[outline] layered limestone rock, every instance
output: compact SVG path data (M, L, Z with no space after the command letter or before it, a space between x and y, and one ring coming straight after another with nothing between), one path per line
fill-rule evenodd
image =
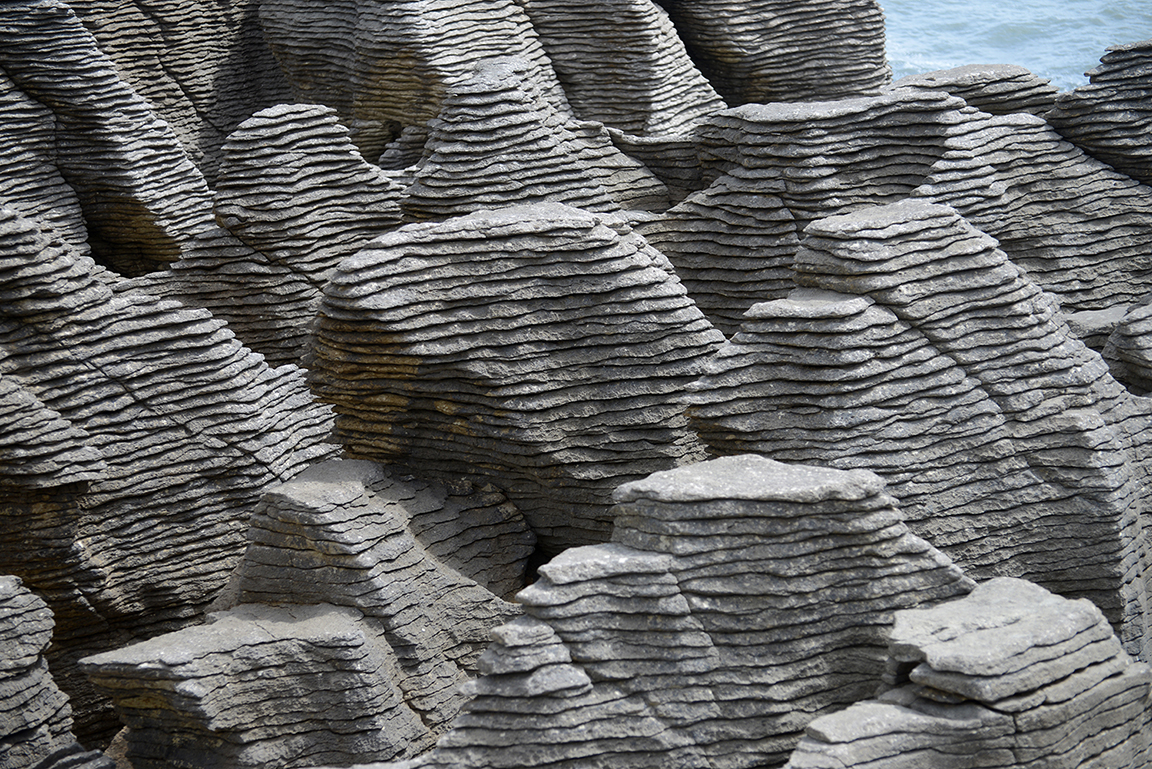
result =
M798 3L781 0L754 0L742 2L727 0L656 0L670 15L692 58L714 87L729 104L819 100L874 93L891 80L891 72L884 51L884 20L880 5L873 0L826 0Z
M121 77L156 110L173 131L192 160L211 181L215 179L220 149L229 133L254 112L291 99L288 83L267 46L258 18L259 0L234 0L224 3L190 2L171 0L109 4L88 0L70 0L69 5L98 42L100 50L113 61Z
M401 180L368 164L351 142L347 129L338 123L334 109L318 105L280 105L257 113L240 125L223 146L214 202L218 226L199 234L169 270L142 277L133 284L148 291L213 311L250 348L265 355L271 364L298 363L304 354L323 285L339 261L374 237L400 224Z
M606 539L610 525L609 496L619 483L705 457L701 445L689 429L675 395L702 371L703 362L721 339L665 268L666 261L620 220L550 203L478 213L442 222L411 224L379 239L343 264L326 289L311 367L313 391L338 412L336 438L353 456L409 465L436 478L481 478L506 492L549 551Z
M645 167L616 150L595 124L568 121L544 100L529 78L530 70L525 60L503 59L479 64L473 77L449 90L437 119L430 122L424 156L413 172L413 183L404 191L403 210L408 221L446 218L489 208L549 201L598 212L620 211L622 204L631 208L668 207L667 190Z
M16 145L55 166L75 192L92 250L102 262L124 275L141 274L175 260L190 237L212 225L210 194L201 172L191 163L169 126L154 116L148 103L120 78L115 66L65 3L54 0L37 0L33 2L5 4L0 10L0 22L6 30L0 64L7 77L0 81L0 93L7 91L2 103L35 101L33 123L39 125L42 136L21 136ZM41 184L6 194L24 201L50 194L57 199L47 206L71 222L69 230L74 239L79 233L74 204L48 166L41 169ZM23 212L38 215L42 205L31 211L28 202L16 202ZM51 112L51 130L42 122L43 108Z
M1059 95L1054 109L1047 117L1052 126L1066 139L1117 170L1145 184L1152 184L1152 148L1147 140L1152 123L1152 110L1149 106L1152 87L1152 39L1140 42L1110 47L1096 68L1088 72L1089 84Z
M489 494L456 493L390 472L369 462L331 462L317 465L267 493L251 524L249 547L229 593L238 606L212 615L209 623L85 659L82 664L95 683L113 697L122 720L131 727L127 755L137 769L225 765L241 767L291 767L411 758L432 746L434 739L458 713L465 696L460 687L473 675L491 630L520 611L453 567L455 563L503 590L522 583L524 562L533 544L522 518Z
M582 119L596 121L631 134L674 134L688 131L705 116L726 106L693 64L665 11L649 0L604 0L592 3L575 0L532 0L522 3L559 78L574 114Z
M563 91L523 8L512 0L346 0L318 5L300 0L264 0L258 12L271 48L290 81L297 101L319 103L335 108L363 154L373 160L404 126L421 125L436 117L450 87L469 78L473 66L482 59L511 56L522 57L531 64L533 80L556 109L568 111Z
M1027 112L1044 118L1055 104L1059 90L1048 81L1035 75L1024 67L1010 64L971 64L964 66L904 77L892 84L893 88L907 87L939 89L963 99L969 105L984 112L1001 115L1019 112Z
M884 639L894 611L963 595L974 586L949 560L907 530L877 475L786 465L755 456L719 459L655 474L619 488L613 543L572 548L540 568L541 579L517 595L527 615L493 632L495 643L480 659L481 677L468 688L474 699L419 767L587 766L751 767L783 762L809 719L871 693L884 676Z
M122 281L9 210L0 209L0 377L6 437L1 503L6 524L0 555L0 571L17 575L49 603L57 618L55 642L49 655L58 684L74 699L78 734L83 736L114 728L74 668L75 658L108 648L133 634L151 634L192 620L223 585L243 551L246 523L262 490L336 450L325 442L332 421L328 409L313 403L298 368L273 369L237 342L222 322L169 301L126 289Z
M1152 692L1152 669L1127 657L1100 611L1087 600L1069 601L1022 580L1000 578L980 585L966 598L930 609L898 611L889 648L895 683L905 683L879 697L814 721L787 765L788 769L822 769L829 767L890 769L943 765L965 769L988 766L1009 769L1040 766L1122 769L1145 767L1149 759L1149 699Z

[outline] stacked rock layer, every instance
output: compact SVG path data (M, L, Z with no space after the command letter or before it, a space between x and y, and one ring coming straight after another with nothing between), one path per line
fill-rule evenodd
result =
M457 564L499 584L516 570L519 583L532 540L521 518L486 494L456 493L392 474L369 462L329 462L313 466L291 482L270 490L252 521L249 547L229 592L238 607L213 615L209 623L85 659L82 664L95 683L113 696L123 721L131 727L127 756L138 769L216 765L292 767L416 757L458 713L464 696L460 687L473 674L491 628L518 614L518 610L451 566ZM471 528L459 521L444 533L444 517L458 517L468 510L476 520ZM480 537L485 541L483 565L467 555Z
M1149 698L1152 693L1152 669L1127 657L1100 611L1087 600L1068 601L1025 581L1001 578L983 584L964 599L927 610L898 611L889 649L895 680L911 683L812 723L786 769L824 769L828 767L890 769L945 765L960 769L1056 766L1108 769L1135 769L1149 765Z
M436 224L412 224L381 238L343 264L326 289L311 366L313 390L337 411L337 438L355 456L410 465L438 477L482 477L503 490L521 510L547 550L607 539L609 496L619 483L704 458L702 447L689 429L675 395L702 371L701 365L722 339L663 266L667 262L619 219L598 216L555 203L472 214Z
M751 455L719 459L659 473L619 488L613 543L570 549L540 568L541 579L517 596L527 615L493 632L496 643L479 659L482 676L468 689L474 696L452 728L419 764L423 767L605 766L750 767L784 762L808 720L869 694L883 679L885 634L894 611L966 594L974 586L947 558L908 531L877 475L788 465Z

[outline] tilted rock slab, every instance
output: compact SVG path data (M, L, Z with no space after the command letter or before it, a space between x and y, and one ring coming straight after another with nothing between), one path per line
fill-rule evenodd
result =
M885 674L885 636L895 610L964 595L974 586L948 559L909 532L879 478L871 473L786 465L753 455L720 459L658 473L619 488L613 543L570 549L540 568L541 579L517 595L527 615L493 632L495 642L480 659L481 677L468 687L474 697L434 751L414 764L423 767L605 766L750 767L785 761L808 720L873 692Z
M890 644L891 661L898 680L911 683L813 722L788 764L788 769L824 769L828 767L890 769L945 765L959 769L1053 766L1108 769L1147 767L1149 759L1149 702L1152 697L1152 669L1127 657L1100 611L1087 600L1068 601L1024 580L999 578L980 585L968 597L932 608L897 612Z
M593 120L634 135L685 133L709 113L727 106L691 61L666 12L650 0L602 0L593 3L576 0L529 0L522 4L559 78L574 114L586 120Z
M132 275L157 269L178 258L184 243L199 231L213 226L210 194L201 172L191 162L168 125L156 117L149 104L121 79L113 62L99 50L97 42L65 4L56 0L4 4L0 11L0 23L7 29L0 65L17 90L50 110L55 121L50 147L42 149L76 192L87 228L88 241L101 260L121 274Z
M511 56L522 57L532 64L532 78L557 109L568 111L564 93L523 8L512 0L348 0L320 5L301 0L265 0L260 3L260 19L271 47L292 85L297 101L319 103L335 108L365 157L373 160L403 126L422 125L436 116L449 87L468 78L474 65L484 59Z
M529 78L530 70L525 60L510 58L481 63L471 78L449 90L438 117L430 122L425 154L413 174L412 184L406 188L402 206L407 220L443 219L487 208L551 201L599 212L619 211L622 203L668 205L666 188L639 163L616 151L607 136L578 135L579 126L558 113L541 95Z
M265 355L270 364L298 363L305 353L322 286L339 261L362 247L367 241L400 224L401 180L368 164L351 142L347 129L338 123L335 110L319 105L280 105L261 111L242 123L222 147L214 210L219 226L198 234L171 269L141 277L133 284L145 290L206 309L225 321L246 346Z
M84 670L115 699L121 719L130 726L128 755L137 769L171 766L292 767L370 759L410 758L429 748L458 712L465 696L460 687L473 675L492 628L519 614L519 610L451 566L456 563L506 590L513 570L519 583L533 541L522 520L491 494L456 493L390 472L371 462L320 463L267 493L252 521L249 546L229 593L239 606L213 615L209 623L83 660Z
M973 64L904 77L891 84L892 89L904 87L938 89L961 98L970 106L987 113L1000 115L1025 111L1043 118L1054 106L1059 90L1046 79L1036 76L1024 67L1010 64Z
M704 458L703 449L688 427L675 395L702 371L702 363L722 339L665 269L666 261L620 220L556 204L546 203L473 214L439 223L411 224L383 237L343 263L326 288L313 357L309 359L312 390L338 413L335 439L353 456L414 467L432 477L485 479L508 494L548 550L606 540L610 526L609 496L619 483Z
M1062 136L1094 157L1110 165L1118 171L1146 184L1152 184L1152 150L1147 139L1152 125L1152 108L1148 105L1152 97L1152 39L1129 44L1110 47L1096 68L1088 72L1089 84L1061 94L1047 119Z
M118 3L113 6L93 0L72 0L68 3L130 86L151 104L159 116L167 122L194 163L210 181L215 179L220 149L229 133L256 111L291 100L289 85L270 51L258 18L259 0L234 0L224 3L175 1Z
M797 282L808 287L865 295L928 339L935 351L949 357L982 388L1001 413L1015 452L1025 458L1031 471L1043 482L1041 499L1053 502L1031 508L1048 531L985 546L1010 551L1022 548L1008 574L1027 563L1028 576L1068 595L1093 598L1111 621L1130 653L1141 654L1148 648L1148 543L1142 520L1146 504L1141 489L1147 481L1146 450L1149 401L1132 396L1110 376L1103 360L1071 335L1053 299L1020 273L990 238L971 227L950 208L911 200L821 220L809 226L796 262ZM1001 515L995 503L985 514ZM1022 494L1019 506L1035 501ZM960 437L972 430L960 427Z
M243 552L246 523L262 490L336 450L325 442L332 420L327 408L313 403L298 368L270 369L261 358L240 345L222 322L169 301L126 289L120 279L40 232L32 222L0 208L0 378L6 423L16 432L1 451L13 462L3 470L4 543L0 550L0 571L14 574L45 599L56 615L56 641L49 655L58 684L74 699L78 735L109 727L99 705L73 667L75 658L106 649L132 633L146 636L193 620L222 586Z
M891 73L884 51L884 20L880 5L873 0L826 0L798 3L785 0L656 0L670 15L692 58L728 104L806 101L873 94L890 81Z

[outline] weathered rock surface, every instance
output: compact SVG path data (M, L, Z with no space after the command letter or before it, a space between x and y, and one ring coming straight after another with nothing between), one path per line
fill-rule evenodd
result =
M1146 184L1152 184L1152 149L1148 141L1152 120L1152 39L1140 42L1110 47L1098 66L1088 73L1089 84L1059 95L1053 112L1047 115L1048 120L1062 136L1120 172Z
M338 412L336 438L353 456L410 465L434 477L482 477L507 493L549 551L608 538L610 496L619 483L704 458L703 448L689 430L676 394L702 371L703 360L722 339L663 266L667 262L620 220L552 203L483 212L438 223L408 225L377 240L343 264L326 289L311 366L313 390Z
M147 102L120 79L117 69L66 4L57 0L37 0L0 6L0 22L6 29L0 61L7 78L0 79L0 104L21 104L38 134L20 136L15 145L29 162L27 153L54 166L75 192L75 201L61 187L50 166L41 165L39 183L4 190L26 214L39 214L45 207L67 222L67 232L73 237L80 235L75 215L78 202L92 251L102 263L125 275L140 274L175 260L186 242L199 231L212 225L210 193L201 173L189 159L168 125L155 117ZM21 126L5 123L4 133L17 135ZM41 106L27 114L29 101Z
M884 638L894 610L965 594L973 585L946 558L907 530L878 476L862 471L849 472L780 464L759 456L725 458L662 472L619 488L613 543L570 549L540 568L541 579L517 595L527 615L492 632L496 643L480 658L481 677L468 688L473 698L434 750L416 764L423 767L604 766L740 767L783 762L809 719L872 692L884 675Z
M77 733L83 736L114 728L73 666L76 658L120 644L127 638L163 631L192 620L223 585L243 551L246 522L264 487L292 476L313 461L336 451L325 442L332 418L327 409L312 402L298 368L273 369L237 342L221 321L166 300L124 288L122 281L8 209L0 209L0 389L7 432L2 443L6 458L0 488L5 524L0 571L17 575L52 607L57 625L50 657L57 683L78 702Z
M721 453L759 452L786 460L871 468L884 475L907 508L909 524L977 578L1018 575L1042 583L1068 596L1090 596L1105 612L1132 653L1145 653L1148 603L1148 543L1144 527L1147 427L1152 408L1146 399L1133 397L1109 375L1103 360L1070 335L1050 297L1019 273L991 239L970 227L951 209L914 200L821 220L809 226L796 261L796 279L804 286L843 293L798 292L790 299L754 306L743 330L709 364L709 375L692 387L690 416L705 442Z
M502 591L520 583L533 540L520 517L491 494L456 493L389 472L370 462L322 462L268 492L252 520L248 548L229 592L237 607L212 615L209 623L85 659L82 664L93 680L115 700L120 717L131 727L127 755L137 769L226 765L236 767L295 766L414 757L428 748L458 712L464 697L460 687L474 672L491 630L520 611L451 566L456 564Z
M754 102L799 101L840 98L875 93L892 78L884 51L884 21L880 5L873 0L826 0L798 3L781 0L656 0L670 15L691 56L722 97L732 105Z
M1044 118L1054 106L1059 90L1048 81L1033 74L1024 67L1008 64L970 65L904 77L892 84L892 88L904 87L938 89L961 98L970 106L987 113L1001 115L1024 111Z
M966 598L929 609L898 611L889 650L897 681L912 681L879 697L814 721L786 767L792 769L871 767L883 769L945 765L958 768L1063 766L1120 769L1148 766L1149 754L1149 699L1152 688L1152 672L1146 664L1133 662L1124 652L1100 611L1087 600L1069 601L1022 580L1000 578L980 585Z

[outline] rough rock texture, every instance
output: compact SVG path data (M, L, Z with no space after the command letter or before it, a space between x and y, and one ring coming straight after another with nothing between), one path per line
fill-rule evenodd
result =
M250 544L229 593L240 605L212 616L210 623L85 659L82 664L95 683L113 696L122 719L131 727L127 754L136 769L227 765L236 767L293 766L413 757L428 748L458 712L464 696L459 687L475 672L476 660L488 642L488 630L520 612L448 564L458 563L507 591L514 571L518 583L533 540L518 515L490 495L457 494L388 472L370 462L331 462L317 465L267 493L251 524Z
M315 105L282 105L258 112L239 126L222 146L214 212L221 226L199 233L171 269L141 277L133 285L208 310L225 321L244 344L265 356L271 364L298 363L304 354L323 285L340 260L353 253L374 237L400 224L401 180L365 162L331 108Z
M741 767L783 762L811 717L872 693L884 674L884 638L894 610L965 594L974 585L946 558L907 530L877 475L789 465L744 455L657 473L619 488L613 543L569 549L540 569L541 579L517 596L527 615L493 632L495 642L480 659L481 677L468 688L474 696L450 730L418 765L426 767L604 766Z
M575 115L636 135L681 133L687 131L708 114L726 106L691 61L667 14L650 0L525 0L522 4L564 88L567 99Z
M82 736L112 728L73 667L77 657L192 620L222 585L243 551L246 522L263 487L293 475L335 448L324 443L332 420L327 409L311 402L299 368L270 369L208 314L124 288L121 281L10 210L0 208L0 387L7 433L0 452L18 462L3 465L0 502L6 522L0 571L17 575L50 604L56 616L56 641L49 655L58 684L84 707L77 714L77 732Z
M1025 581L1001 578L980 585L968 597L930 609L898 611L889 649L896 683L912 681L879 697L814 721L789 762L788 769L867 768L890 769L945 765L959 769L999 767L1006 769L1046 766L1118 769L1146 767L1149 760L1149 702L1152 691L1152 669L1127 657L1099 610L1086 600L1067 601Z
M1124 313L1109 335L1102 351L1104 358L1108 361L1112 374L1134 392L1145 395L1152 391L1152 301L1146 299Z
M549 550L607 539L609 496L619 483L704 457L702 447L688 428L675 394L702 371L703 360L722 340L662 265L667 262L620 220L556 204L540 204L479 213L438 223L411 224L381 238L343 264L326 289L311 367L313 390L338 412L336 438L354 456L410 465L436 477L481 477L505 491Z
M1033 74L1024 67L1008 64L970 65L904 77L892 84L892 88L904 87L938 89L963 99L968 105L991 114L1007 114L1024 111L1044 118L1054 106L1059 90L1048 81Z
M220 149L227 135L256 110L291 100L289 85L266 44L257 14L260 0L229 0L215 3L178 0L141 0L112 4L89 0L71 0L70 6L97 41L100 50L113 61L121 77L167 122L192 160L210 181L215 179Z
M568 110L563 91L523 8L512 0L349 0L319 5L303 0L262 0L259 13L268 42L291 82L297 101L320 103L335 108L365 157L375 158L404 126L420 125L437 116L441 102L449 87L468 78L475 63L486 58L519 56L531 63L533 80L557 109Z
M212 225L210 195L201 172L192 164L167 124L156 118L147 103L120 78L116 68L65 3L56 0L37 0L0 6L0 22L5 28L5 43L0 54L0 66L8 76L0 81L0 104L34 102L51 111L54 124L49 128L41 110L33 107L32 121L41 135L20 137L16 145L55 166L76 194L93 252L101 262L125 275L156 269L178 258L184 243L199 231ZM39 184L4 190L5 198L15 197L20 210L33 215L28 198L37 198L41 209L48 184L59 196L47 206L71 222L70 232L76 236L75 203L60 187L49 167L42 166Z
M1152 39L1141 42L1111 47L1101 59L1100 65L1088 73L1089 84L1061 94L1047 119L1062 136L1120 172L1146 184L1152 184L1152 149L1148 141L1152 118Z
M670 15L692 58L729 105L760 102L820 100L875 93L892 78L884 51L884 21L880 4L872 0L821 0L799 3L788 0L656 0Z

